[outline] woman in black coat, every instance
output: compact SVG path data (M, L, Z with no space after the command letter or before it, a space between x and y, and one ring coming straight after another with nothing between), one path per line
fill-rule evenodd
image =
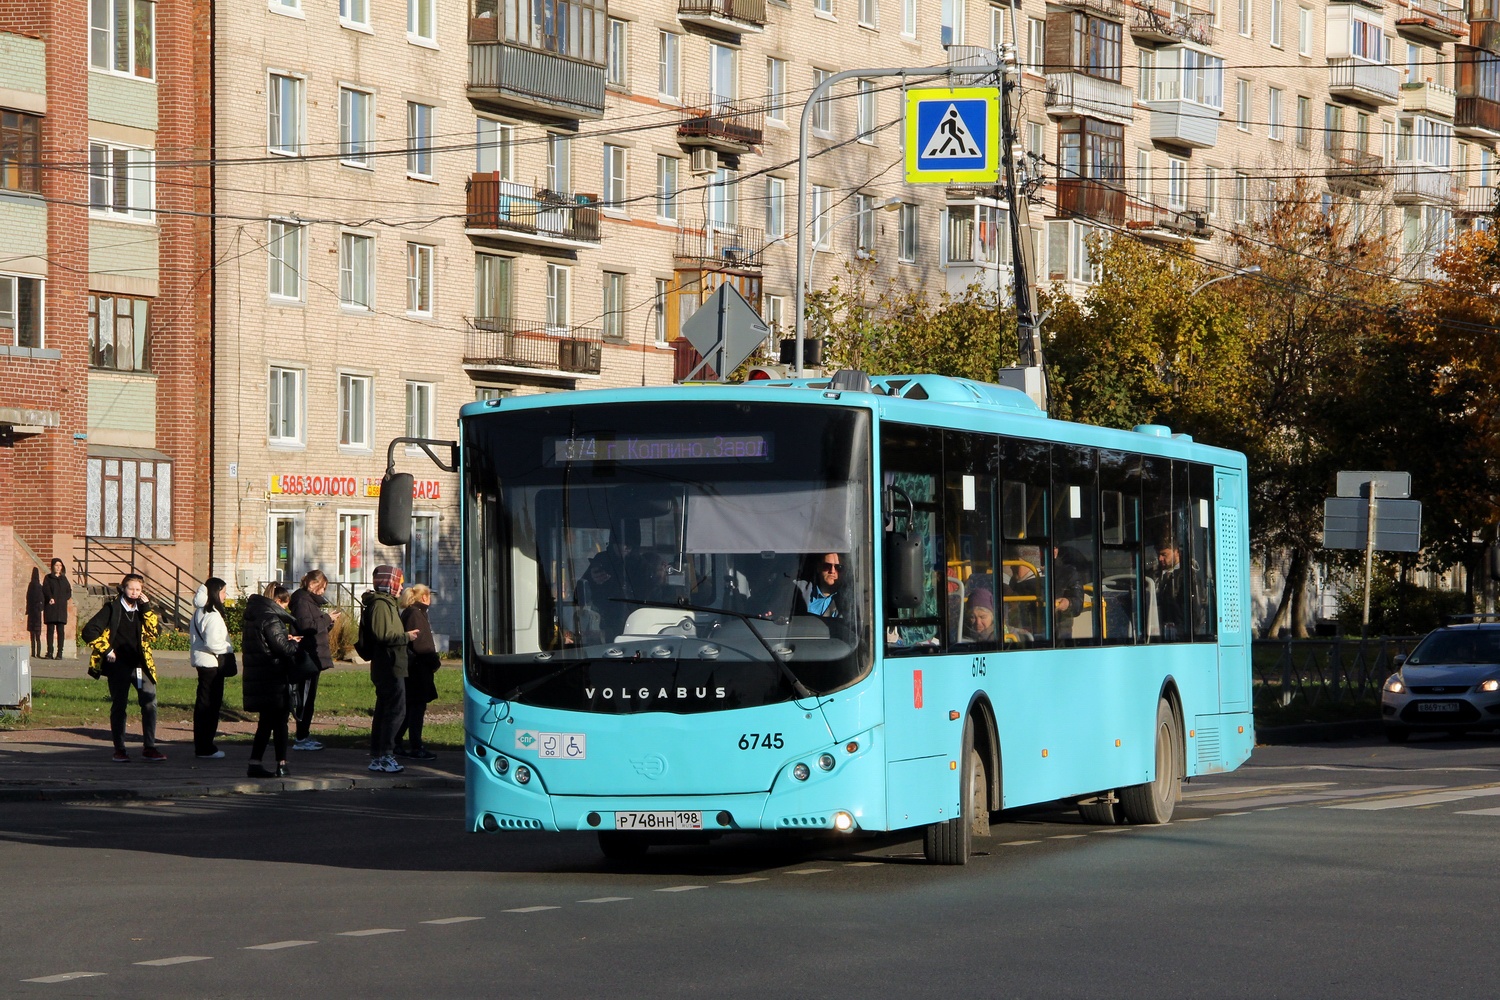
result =
M250 777L287 776L287 724L290 707L290 676L299 651L299 643L290 636L294 622L287 608L291 592L277 585L272 591L272 598L257 594L249 597L244 610L242 647L243 653L242 684L245 711L259 713L248 773ZM269 740L273 740L278 764L275 771L267 770L261 762Z
M64 631L68 618L68 606L72 596L70 583L66 575L64 562L59 558L52 558L50 565L51 571L42 582L44 601L42 617L47 633L47 658L62 659L64 648Z
M414 584L403 592L401 598L403 627L415 636L409 644L408 673L404 681L406 697L405 719L396 737L395 755L418 760L435 760L436 755L425 747L422 739L426 705L436 699L435 674L441 663L429 621L431 589L423 584ZM409 745L404 741L409 732Z

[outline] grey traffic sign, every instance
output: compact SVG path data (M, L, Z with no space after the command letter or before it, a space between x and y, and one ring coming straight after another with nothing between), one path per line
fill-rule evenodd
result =
M762 319L732 284L726 281L718 287L708 300L682 325L681 332L704 359L712 363L720 378L724 378L754 352L772 333L770 326Z
M1325 498L1323 548L1365 550L1369 534L1369 516L1373 508L1374 518L1374 549L1381 551L1420 552L1421 505L1419 501L1399 499Z
M1367 471L1342 471L1337 473L1336 492L1337 497L1363 497L1371 495L1378 498L1407 499L1411 494L1411 477L1409 472ZM1370 493L1365 492L1366 483L1370 485Z

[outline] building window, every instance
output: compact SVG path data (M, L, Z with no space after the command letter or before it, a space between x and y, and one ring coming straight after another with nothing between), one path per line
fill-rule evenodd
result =
M40 117L29 113L0 109L0 190L41 192L40 147Z
M1218 214L1218 198L1219 168L1210 166L1205 169L1205 209L1209 218L1215 218Z
M1136 179L1136 199L1144 203L1150 204L1153 198L1152 185L1153 178L1150 162L1150 151L1145 149L1137 149Z
M856 94L856 134L861 142L873 144L876 125L876 97L873 82L869 80L858 80Z
M355 583L369 581L367 550L370 536L369 527L369 515L362 513L339 513L339 563L337 570L339 581Z
M374 240L372 236L344 232L340 237L340 250L339 255L340 277L339 293L341 306L368 310L373 308L373 262Z
M1274 140L1279 140L1283 139L1282 116L1282 100L1283 92L1280 88L1270 87L1268 91L1268 107L1267 111L1268 137Z
M89 0L90 67L97 69L149 79L153 77L154 43L154 3L149 0Z
M1187 208L1188 188L1188 164L1186 160L1169 157L1168 162L1169 170L1168 209L1172 211L1183 211Z
M811 242L815 250L828 250L827 242L832 220L830 215L831 207L831 190L824 185L812 184L810 193Z
M855 196L856 221L855 234L855 256L863 258L873 257L876 239L875 199L872 195L861 193Z
M605 144L603 150L604 175L603 180L603 208L624 210L627 196L627 150L620 146Z
M303 444L303 394L304 372L300 369L271 367L269 371L268 390L269 439L272 444Z
M1026 122L1026 128L1027 142L1026 149L1028 153L1038 157L1042 156L1045 146L1044 125L1039 122Z
M831 135L833 118L832 109L832 97L831 92L825 91L815 104L811 118L811 128L814 133L826 136ZM831 71L816 68L812 69L813 83L815 88L832 75Z
M40 348L44 346L42 306L44 301L42 279L0 274L0 345L30 348Z
M1045 74L1045 20L1040 18L1027 18L1027 69L1038 75Z
M406 403L405 436L419 438L431 438L433 434L433 407L434 387L431 383L415 381L406 381Z
M1283 13L1282 0L1270 0L1269 44L1273 47L1281 48L1283 42L1282 35L1282 27Z
M303 292L301 278L303 267L303 225L283 220L271 220L268 225L268 239L267 248L269 265L268 284L268 293L272 298L301 301Z
M858 0L858 20L861 25L873 28L878 27L878 5L877 0Z
M917 0L902 0L902 35L909 38L914 38L917 31Z
M150 540L170 540L172 528L171 504L172 466L170 462L90 456L86 464L86 530L88 534L105 537Z
M1071 66L1074 71L1085 75L1118 83L1122 77L1122 27L1118 22L1074 12L1071 16Z
M513 263L511 258L488 254L480 254L475 256L475 318L487 321L507 321L513 317Z
M1297 99L1296 144L1300 149L1308 149L1310 145L1311 125L1311 101L1309 97L1299 95Z
M1324 144L1325 150L1331 152L1344 148L1348 145L1342 134L1343 128L1343 107L1325 103Z
M1234 176L1234 222L1242 224L1248 222L1250 213L1249 200L1249 176L1242 172L1236 172Z
M680 158L658 155L657 160L656 207L658 219L675 222L678 218L678 200L680 165Z
M786 85L786 60L774 58L767 58L767 100L766 117L768 121L781 123L785 121Z
M407 125L408 129L407 160L407 171L409 175L423 179L431 179L433 175L433 154L432 147L435 107L408 101Z
M371 379L366 376L339 374L339 444L346 447L368 449L371 445Z
M1251 82L1244 79L1238 79L1236 87L1236 123L1238 130L1249 132L1252 114Z
M1312 49L1313 25L1313 11L1306 7L1298 7L1298 53L1303 56L1310 56Z
M150 300L143 298L114 295L89 294L88 299L88 325L91 368L118 371L150 371L149 328Z
M1253 0L1238 0L1238 33L1245 37L1251 37L1253 33Z
M681 98L680 35L662 30L659 35L659 95L676 101Z
M374 119L373 110L373 95L368 92L349 88L340 88L340 140L341 162L347 165L366 167L372 166L370 159L373 142Z
M738 50L729 46L710 43L709 50L709 79L710 99L716 109L722 104L734 102L738 97Z
M941 19L940 42L944 46L964 43L964 24L965 0L941 0Z
M919 249L919 205L903 203L900 209L899 216L900 228L898 254L900 262L915 263Z
M436 44L435 21L435 0L408 0L408 22L407 29L409 40L432 44Z
M558 133L549 133L547 137L547 187L553 192L565 194L572 191L571 152L571 144L568 136Z
M288 155L299 155L304 141L304 81L297 77L272 73L269 78L268 93L268 148L270 152Z
M773 337L779 337L788 332L786 300L784 296L766 295L764 299L765 306L763 317L767 325L771 328Z
M549 263L547 267L546 286L546 324L551 334L564 337L568 332L570 316L570 299L571 269L565 266Z
M786 235L785 221L785 179L777 177L768 177L766 193L766 236L771 239L779 239Z
M350 26L368 29L370 27L369 20L369 0L339 0L339 15L341 23Z
M608 28L609 32L606 68L606 83L618 87L624 87L626 83L627 52L626 45L627 21L610 17Z
M714 173L706 193L708 222L716 231L733 232L738 228L738 193L736 172L720 166Z
M154 150L120 147L91 141L89 149L89 186L90 208L92 213L150 222L153 218Z
M833 16L833 5L832 0L813 0L813 9L815 13L829 16Z
M626 274L606 271L603 276L603 324L602 333L604 337L622 341L626 335L625 326L626 308Z
M1091 255L1088 246L1089 237L1097 233L1105 235L1094 227L1081 223L1064 220L1056 220L1048 222L1048 276L1051 281L1071 281L1083 284L1091 284L1100 278L1100 265Z
M514 159L514 126L479 117L476 121L476 171L483 173L495 173L500 180L512 180Z
M667 322L667 307L672 285L671 279L657 278L655 282L654 313L654 339L657 346L664 346L668 343Z
M268 0L270 9L274 12L294 14L300 14L301 10L300 0Z
M431 317L433 310L434 264L434 247L415 243L407 243L407 281L408 297L407 310L410 315Z

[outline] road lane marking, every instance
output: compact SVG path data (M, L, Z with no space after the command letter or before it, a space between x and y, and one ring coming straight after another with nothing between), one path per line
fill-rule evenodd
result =
M337 936L344 936L357 937L372 936L404 932L404 929L388 928L372 928L366 929L342 932L338 932Z
M1430 785L1386 785L1360 789L1346 789L1332 788L1327 790L1287 795L1256 797L1240 800L1221 802L1218 806L1237 809L1325 802L1342 799L1365 798L1403 792L1421 791L1441 787ZM1216 804L1211 802L1195 802L1193 808L1211 810L1216 808Z
M457 916L421 921L422 924L433 925L446 925L464 922L477 921L485 918L477 916Z
M1081 839L1087 836L1086 834L1064 834L1062 835L1053 835L1045 839Z
M1041 841L1035 840L1016 840L1018 841L1003 842L996 846L1021 846L1039 843Z
M807 875L823 873L830 871L830 869L822 868L810 868L808 869L795 870L783 872L784 875Z
M1105 827L1091 831L1096 834L1118 834L1132 832L1133 828L1131 827L1115 826L1117 827Z
M531 913L559 909L562 907L551 905L539 905L533 906L508 909L502 912L513 913Z
M700 885L682 885L672 887L660 888L653 891L659 892L682 892L696 890L706 888L706 886Z
M177 956L168 958L136 962L135 965L144 966L169 966L211 960L211 956Z
M1284 811L1289 807L1283 806L1270 806L1268 807L1264 807L1252 810L1256 812L1267 811Z
M882 863L873 861L859 861L855 862L849 862L845 864L845 867L863 867L878 866Z
M313 945L317 943L316 941L306 940L286 940L245 947L241 950L278 950L296 947Z
M1249 811L1239 811L1237 812L1228 812L1217 814L1221 817L1232 817L1249 815Z
M1467 799L1500 795L1500 786L1486 786L1482 787L1431 792L1426 794L1400 796L1372 802L1348 803L1324 807L1330 809L1369 811L1377 811L1439 804Z
M1183 817L1172 820L1175 823L1186 823L1206 821L1214 817Z
M49 984L58 983L84 978L104 976L106 973L90 972L72 972L68 973L22 980L22 982L29 982Z
M579 900L578 903L587 904L602 904L623 901L629 901L633 897L601 897L591 899Z
M1266 792L1283 792L1295 789L1307 789L1333 787L1336 782L1297 782L1279 784L1226 787L1222 788L1216 787L1184 792L1182 796L1183 800L1194 799L1240 797Z
M1500 808L1489 808L1491 809L1471 810L1457 811L1455 815L1495 816L1500 816Z
M744 877L730 880L721 880L720 884L740 885L763 881L767 881L767 877Z

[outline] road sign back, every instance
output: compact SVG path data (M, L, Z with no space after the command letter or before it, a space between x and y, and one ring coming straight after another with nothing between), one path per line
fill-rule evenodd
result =
M909 183L992 183L998 179L1000 143L999 112L999 90L993 87L929 88L911 89L906 92L906 178Z

